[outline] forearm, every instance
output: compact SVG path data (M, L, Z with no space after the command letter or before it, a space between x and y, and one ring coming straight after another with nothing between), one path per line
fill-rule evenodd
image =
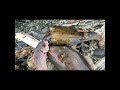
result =
M46 53L44 53L37 49L34 50L34 56L33 54L34 59L34 63L36 66L36 70L47 70L46 59Z
M65 70L66 68L64 64L57 59L59 58L57 58L53 55L50 53L48 53L49 60L54 64L57 69L61 70Z
M44 41L40 42L34 50L33 59L34 63L36 67L36 70L47 70L46 60L48 49L49 51L48 41L42 40Z

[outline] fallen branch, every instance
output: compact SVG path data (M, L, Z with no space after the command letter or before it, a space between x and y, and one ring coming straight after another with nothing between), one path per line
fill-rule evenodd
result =
M101 59L97 62L96 61L95 67L96 69L101 68L100 70L104 70L105 68L105 57L104 57Z
M96 62L96 64L93 63L92 59L88 56L84 56L85 59L87 63L91 70L98 70L98 68L101 68L100 70L106 69L105 68L105 57ZM104 68L102 68L102 67L103 67Z
M38 40L36 39L30 35L23 32L19 32L21 33L16 33L15 38L20 41L22 41L31 46L34 48L36 48L36 47L41 40L42 41L41 39L40 41Z

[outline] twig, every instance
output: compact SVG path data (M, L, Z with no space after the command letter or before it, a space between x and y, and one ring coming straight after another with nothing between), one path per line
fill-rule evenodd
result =
M91 70L95 70L96 69L95 65L92 60L89 56L82 56L84 57L86 62L87 62L88 65Z
M83 56L85 59L87 63L91 70L97 70L97 68L102 67L100 66L105 67L105 57L101 59L97 62L96 63L95 65L92 60L89 56ZM103 67L102 70L104 69Z

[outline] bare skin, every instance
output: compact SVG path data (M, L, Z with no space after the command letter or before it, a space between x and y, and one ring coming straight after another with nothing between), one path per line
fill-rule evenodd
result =
M88 66L84 63L83 58L76 52L66 47L60 46L61 47L57 46L51 46L49 52L49 57L51 61L52 62L53 62L56 67L60 70L89 70ZM60 57L60 55L63 55L63 57Z
M75 52L68 48L64 46L65 47L61 46L50 46L50 49L48 46L48 42L46 41L44 41L40 43L39 44L34 51L33 59L34 63L36 66L36 70L49 70L47 69L46 60L46 56L48 51L48 56L50 60L55 66L58 70L89 70L87 66L79 55ZM62 58L61 56L62 54Z
M33 61L36 66L36 70L47 70L46 60L46 56L49 49L48 43L49 42L44 40L38 44L34 51L33 60Z

